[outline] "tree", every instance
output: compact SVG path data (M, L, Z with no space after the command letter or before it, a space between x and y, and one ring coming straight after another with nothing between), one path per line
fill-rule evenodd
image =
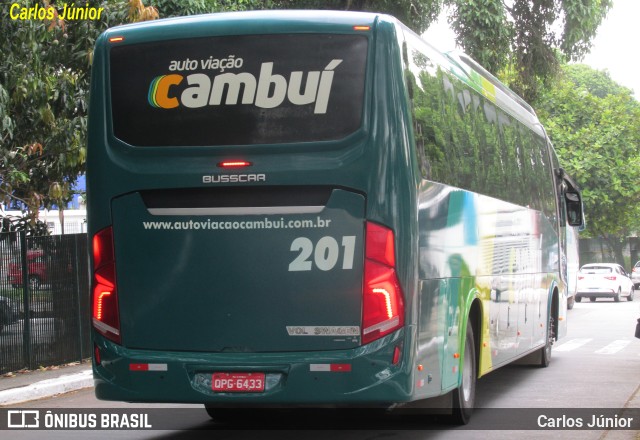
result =
M572 61L581 59L589 50L596 31L612 4L612 0L410 0L399 1L391 0L279 0L274 5L285 8L305 8L372 11L385 12L395 16L419 34L424 32L445 7L448 12L448 19L456 35L456 41L467 53L495 75L507 78L510 86L527 100L534 100L541 84L554 76L559 66L559 57Z
M543 90L536 104L540 119L547 129L561 160L561 164L576 180L582 189L587 221L586 236L605 238L617 255L618 261L622 263L621 239L640 229L640 126L640 103L633 98L631 91L613 82L606 72L599 72L583 65L563 66L563 74L554 86Z
M0 66L0 198L5 202L14 199L24 202L34 221L40 206L64 205L72 197L70 185L83 170L86 153L86 126L90 63L93 44L100 31L113 24L126 22L128 14L128 5L123 2L92 2L90 6L99 6L105 9L101 20L96 22L80 21L65 22L56 15L50 20L16 20L11 18L9 8L12 3L6 3L0 16L0 52L3 56ZM17 3L24 8L33 6L30 2ZM40 6L47 9L50 5L45 1Z
M506 69L513 72L508 85L527 100L534 100L542 83L555 75L559 66L559 57L571 61L578 61L589 52L598 27L612 5L612 0L515 0L508 2L501 0L444 0L453 7L449 20L457 36L456 40L459 45L488 70L497 73ZM561 31L556 31L561 26Z

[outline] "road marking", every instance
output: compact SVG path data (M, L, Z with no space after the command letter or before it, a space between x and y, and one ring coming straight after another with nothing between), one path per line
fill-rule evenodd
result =
M555 352L566 352L574 350L584 345L593 340L592 338L577 338L579 339L574 339L567 342L557 347L554 347L553 350Z
M608 345L596 351L595 353L600 354L614 354L620 351L632 342L629 340L616 340Z

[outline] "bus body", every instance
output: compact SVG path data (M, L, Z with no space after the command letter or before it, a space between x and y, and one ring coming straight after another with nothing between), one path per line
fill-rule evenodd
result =
M464 55L439 53L392 17L379 14L283 11L219 14L158 21L112 28L99 37L94 53L88 148L88 228L92 238L94 378L99 399L145 402L200 402L210 407L280 405L397 405L445 395L464 417L473 405L475 378L527 355L546 366L553 341L566 331L566 280L559 267L566 214L560 212L564 181L551 145L531 108Z

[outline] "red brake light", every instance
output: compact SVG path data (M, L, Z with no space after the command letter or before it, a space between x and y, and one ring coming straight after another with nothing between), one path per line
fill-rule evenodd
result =
M616 276L614 275L610 276L605 276L604 278L609 280L614 281L616 280Z
M94 273L92 287L92 307L93 313L92 319L93 325L96 330L107 338L117 343L121 343L119 318L118 299L115 272L115 261L113 243L113 231L111 226L100 231L94 236L93 241Z
M373 223L367 223L366 236L366 258L379 262L388 266L395 267L395 262L394 239L393 232L389 229Z
M252 164L251 162L240 160L231 160L227 161L223 161L218 163L217 166L223 168L241 168L251 166Z
M388 228L372 223L366 223L366 238L365 251L366 257L364 271L362 333L362 344L371 342L393 332L404 325L404 307L402 293L395 269L395 260L394 237L393 232Z

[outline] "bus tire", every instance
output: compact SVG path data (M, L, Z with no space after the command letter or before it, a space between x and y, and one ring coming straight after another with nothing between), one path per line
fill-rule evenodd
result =
M476 352L473 329L469 320L466 331L464 355L462 369L461 373L462 377L462 384L453 393L452 422L459 425L466 425L469 421L473 411L475 400L477 371Z
M552 349L553 343L555 339L555 333L554 320L552 314L549 314L547 333L546 341L545 346L540 349L540 358L539 367L544 368L548 367L551 361L552 353Z

